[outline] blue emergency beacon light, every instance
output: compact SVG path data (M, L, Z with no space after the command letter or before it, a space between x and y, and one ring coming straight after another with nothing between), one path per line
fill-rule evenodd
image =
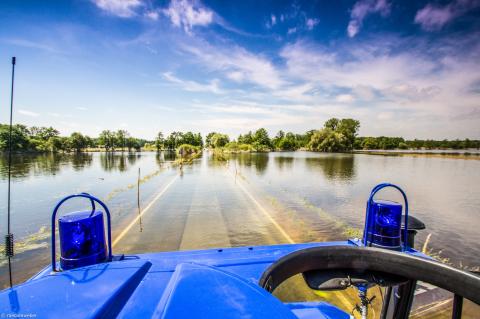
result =
M89 199L92 206L91 211L83 211L70 213L60 217L58 221L60 240L60 248L61 254L60 261L61 269L66 270L86 266L112 260L111 235L111 228L110 213L106 205L97 198L86 193L82 193L68 196L61 200L56 206L52 215L52 270L57 272L56 265L56 243L55 239L56 227L56 218L57 212L61 205L71 198L79 197ZM96 210L95 202L101 205L107 216L107 227L108 252L107 251L107 244L105 240L105 232L103 212Z
M399 187L393 184L384 183L378 185L373 188L367 203L363 243L365 246L369 246L393 250L406 251L408 248L407 242L408 226L408 202L405 192ZM402 194L405 205L405 209L404 238L402 247L402 205L396 202L387 200L374 200L375 194L386 187L391 187L396 189Z

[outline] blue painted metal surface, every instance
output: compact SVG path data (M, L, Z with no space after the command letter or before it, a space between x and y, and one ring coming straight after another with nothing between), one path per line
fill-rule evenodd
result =
M313 309L302 311L298 303L293 311L291 306L283 304L257 286L260 276L271 263L294 251L317 246L352 245L351 242L338 242L278 245L156 253L127 256L122 260L88 266L61 272L52 272L52 268L48 267L28 281L11 289L0 292L0 312L16 314L35 313L37 318L96 318L104 316L123 318L181 318L190 317L218 318L220 314L217 309L239 314L248 308L250 317L255 318L264 317L265 311L273 311L281 318L304 318L308 312L326 310L324 318L348 318L344 312L336 307L324 305L304 307ZM188 295L191 299L189 306L179 313L179 304L187 302ZM201 307L192 310L194 299L201 300ZM264 306L259 306L260 300Z
M295 315L298 319L351 319L350 315L336 307L332 305L325 302L300 302L296 303L290 303L286 304Z

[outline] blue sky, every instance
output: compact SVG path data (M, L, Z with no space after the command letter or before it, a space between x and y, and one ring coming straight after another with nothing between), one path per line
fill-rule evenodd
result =
M55 126L65 135L77 130L94 136L104 129L126 129L134 136L153 138L158 131L190 130L202 132L221 131L236 137L239 133L265 126L272 135L280 129L300 132L321 127L329 117L352 117L361 121L360 135L379 135L427 138L480 138L480 0L424 1L363 0L353 1L172 1L130 0L18 1L2 0L0 4L0 106L0 122L8 122L10 56L18 56L14 121L28 125Z

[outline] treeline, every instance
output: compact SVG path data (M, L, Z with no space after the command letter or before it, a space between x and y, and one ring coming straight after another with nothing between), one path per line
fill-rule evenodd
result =
M455 140L421 140L417 139L411 140L406 140L400 137L386 137L383 136L379 137L357 137L355 143L355 149L374 150L389 150L398 149L402 150L413 149L428 149L426 150L435 149L467 149L480 148L480 140L472 140L468 139L462 140L457 139Z
M186 132L187 133L182 132L178 132L174 131L166 137L164 137L163 133L159 132L155 140L152 144L146 146L150 148L154 147L157 151L162 150L176 150L180 146L185 144L194 146L202 148L204 144L203 139L200 133Z
M69 136L60 136L59 131L51 127L29 127L19 124L12 126L12 151L39 152L80 152L89 149L101 148L107 151L113 151L118 149L131 151L132 150L139 150L148 143L146 140L133 137L125 130L112 131L106 130L102 131L98 137L93 138L78 132L74 132ZM0 150L6 151L9 147L9 126L4 124L0 124Z
M56 152L79 152L87 150L97 150L114 151L119 150L138 151L142 149L151 150L176 150L182 145L191 145L200 149L204 147L220 149L231 152L243 152L292 151L300 149L306 150L328 152L342 152L363 149L457 149L480 148L480 140L461 140L406 140L400 137L356 137L360 125L359 121L352 119L342 119L332 118L325 122L321 129L307 131L303 134L279 131L274 137L270 137L266 129L262 128L239 135L236 139L231 139L228 135L217 132L207 134L204 141L200 133L174 131L164 138L163 132L159 132L153 141L133 137L125 130L110 131L105 129L95 138L75 132L68 136L60 136L59 131L51 127L29 127L19 124L13 126L12 135L12 150L17 151ZM7 150L9 145L9 125L0 124L0 150Z
M221 148L227 151L233 152L250 151L262 152L273 151L294 151L300 149L329 152L338 152L349 151L353 149L357 132L360 126L358 121L351 119L340 119L333 118L325 122L324 127L318 130L310 130L302 134L297 134L290 132L279 131L273 138L270 138L266 129L260 128L254 132L250 131L245 134L240 134L236 140L231 141L228 135L220 133L214 132L209 133L206 137L205 146L212 148Z

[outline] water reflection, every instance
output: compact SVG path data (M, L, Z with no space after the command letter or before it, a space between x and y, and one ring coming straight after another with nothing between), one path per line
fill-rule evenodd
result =
M240 153L235 156L235 157L237 161L240 166L254 167L257 173L257 174L261 175L264 173L268 166L269 157L269 153Z
M321 169L325 177L330 180L340 180L347 181L353 179L355 176L355 158L353 154L343 154L341 155L329 155L317 157L308 157L305 159L307 169L316 171L319 169Z
M277 166L280 170L288 170L292 169L294 158L291 156L275 156L274 159Z
M104 171L108 172L113 171L118 171L123 172L127 171L128 167L135 165L136 161L142 156L136 153L113 153L110 152L106 153L100 153L100 160L101 166ZM128 160L128 165L126 164Z
M31 176L45 175L46 176L58 174L61 171L62 167L71 167L76 171L80 171L92 165L92 154L87 153L75 154L51 153L45 154L12 154L12 177L19 179L25 178ZM8 157L6 153L0 155L0 176L2 179L6 179L8 175Z

